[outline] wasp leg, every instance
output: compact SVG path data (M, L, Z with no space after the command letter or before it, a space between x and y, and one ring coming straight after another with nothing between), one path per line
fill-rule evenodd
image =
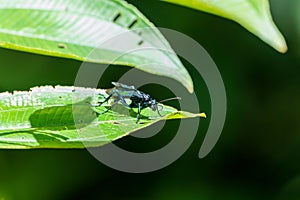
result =
M110 110L112 110L113 107L117 104L119 100L117 100L112 104L114 105L112 105L104 111L99 113L99 112L97 113L101 114L99 115L104 114Z
M91 104L92 107L100 106L104 103L106 102L113 96L114 92L112 93L107 97L106 98L104 101L100 102L97 103L99 104ZM95 112L101 115L102 114L106 113L107 112L111 109L111 107L102 112L97 111L99 110L94 109Z
M103 103L107 102L111 97L112 99L113 97L114 101L113 105L112 105L107 109L104 111L98 114L103 114L109 111L110 110L120 101L124 106L129 107L130 107L126 102L124 98L118 91L115 91L111 93L103 102L99 102L99 105L97 106L101 106Z
M141 103L138 103L138 111L136 120L136 124L138 124L140 114L141 110Z
M100 111L95 108L96 107L103 105L102 104L106 102L112 97L113 93L109 95L103 102L99 102L96 104L90 104L91 108L98 114L103 114L109 111L111 109L108 109L102 112L98 112Z
M159 116L163 117L163 114L162 116L157 108L157 114L158 112Z
M116 90L116 94L117 94L120 101L124 106L129 107L130 107L130 105L126 103L126 102L123 96L117 91Z
M88 104L92 107L96 107L100 106L104 103L108 101L111 97L111 96L107 97L103 102L99 102L99 101L96 103L91 104L93 103Z
M159 116L163 117L163 115L161 115L161 113L159 111L158 107L159 105L157 105L156 108L157 112L159 115ZM161 107L163 110L163 106L160 105Z
M99 107L100 106L104 103L108 101L112 96L114 93L112 93L102 102L97 102L99 103Z
M101 105L106 102L115 94L117 94L117 98L116 99L114 95L114 103L106 110L99 114L103 114L109 111L109 110L113 110L112 109L119 101L125 106L129 107L129 106L126 102L121 94L117 91L111 94L102 102L99 104Z

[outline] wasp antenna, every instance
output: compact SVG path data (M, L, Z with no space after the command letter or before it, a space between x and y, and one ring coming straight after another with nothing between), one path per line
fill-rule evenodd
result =
M160 114L162 113L160 113L158 108L157 109L157 113L162 117L164 116Z
M157 110L159 111L163 109L163 106L161 105L157 105Z
M170 98L159 101L159 103L172 100L181 100L181 97L172 97L174 98Z

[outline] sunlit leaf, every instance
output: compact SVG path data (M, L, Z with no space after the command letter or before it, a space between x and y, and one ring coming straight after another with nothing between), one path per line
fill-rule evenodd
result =
M45 0L41 1L31 0L0 0L0 47L2 47L47 55L101 63L128 65L150 73L166 76L174 79L180 82L191 92L193 91L193 84L190 76L166 40L154 25L140 12L133 6L122 0Z
M139 123L136 123L136 111L128 108L122 105L117 105L113 110L100 114L107 109L107 105L96 106L99 101L103 101L107 95L106 90L75 87L57 86L54 88L50 86L32 88L29 92L0 93L0 148L79 148L104 145L129 134L137 130L144 128L161 120L176 119L198 117L205 117L205 113L197 114L193 114L188 112L180 111L168 106L163 106L163 110L160 111L163 117L159 116L156 112L147 108L142 110Z

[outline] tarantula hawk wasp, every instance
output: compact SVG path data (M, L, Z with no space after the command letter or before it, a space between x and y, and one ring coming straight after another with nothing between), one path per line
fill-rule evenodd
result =
M138 111L136 119L136 123L138 123L140 114L142 109L149 107L154 111L157 111L160 116L162 116L159 111L163 108L162 105L158 105L158 103L176 99L180 100L182 98L178 97L170 98L158 102L150 96L150 95L138 90L133 86L129 86L121 83L116 82L112 82L112 84L116 87L110 88L112 89L107 89L107 93L109 96L102 102L98 102L100 106L107 101L112 98L114 101L113 105L110 108L100 114L106 113L108 111L119 102L123 104L123 105L132 109L133 108L138 108ZM129 104L124 100L126 99L130 99L131 103ZM158 108L160 107L161 109Z

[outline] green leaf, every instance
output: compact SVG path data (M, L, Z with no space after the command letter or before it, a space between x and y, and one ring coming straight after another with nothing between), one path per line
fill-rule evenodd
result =
M36 53L99 63L116 64L132 66L147 72L172 78L180 82L191 92L193 92L193 85L191 77L166 40L154 25L133 6L122 0L45 0L41 1L29 0L0 0L0 47ZM124 54L129 51L131 53Z
M205 117L205 113L197 114L193 114L188 112L180 111L168 106L164 106L162 111L160 111L163 117L161 117L155 112L148 108L142 110L140 119L138 124L136 124L136 112L122 105L117 104L114 109L103 114L98 114L108 109L104 106L109 106L109 104L98 106L92 106L108 97L105 91L106 90L76 87L57 86L54 88L50 86L32 88L29 92L0 93L0 148L14 149L23 148L80 148L104 145L129 134L135 131L146 127L161 120L178 119L196 117Z
M254 34L274 48L281 53L285 53L287 50L287 46L284 38L274 23L271 16L269 2L268 0L162 0L164 1L174 3L203 11L224 17L235 21L244 27L249 31Z

